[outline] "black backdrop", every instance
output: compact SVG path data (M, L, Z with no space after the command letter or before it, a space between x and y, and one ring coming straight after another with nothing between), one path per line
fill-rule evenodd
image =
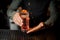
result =
M0 29L9 29L9 22L8 21L6 12L9 4L10 4L12 0L0 0Z

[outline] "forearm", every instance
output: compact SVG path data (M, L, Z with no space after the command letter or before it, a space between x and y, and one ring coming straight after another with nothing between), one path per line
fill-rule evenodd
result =
M58 17L57 13L58 14L55 7L56 4L52 1L51 0L50 7L50 18L46 21L45 22L46 25L53 26L55 21L57 20L57 15Z
M15 11L18 7L20 2L22 1L20 0L13 0L8 9L7 12L8 17L12 19L12 17L15 13L17 11Z

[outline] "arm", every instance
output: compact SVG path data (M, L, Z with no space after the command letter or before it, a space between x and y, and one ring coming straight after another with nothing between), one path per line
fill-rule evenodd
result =
M58 14L55 7L57 5L52 1L51 1L50 5L49 9L50 7L50 17L46 22L45 20L45 24L49 26L53 26L56 20L57 20L57 15L58 17L57 13Z
M9 20L10 29L13 30L17 30L18 29L17 25L21 26L22 24L22 19L20 17L19 13L16 11L14 10L18 10L17 9L20 4L22 0L12 0L12 1L7 11L8 20Z
M17 11L15 11L18 7L20 2L22 1L20 0L13 0L8 9L7 12L8 17L12 19L12 17L15 13Z
M49 27L50 26L53 26L54 23L57 19L57 15L58 17L57 12L55 8L55 5L53 1L51 1L50 6L50 17L47 21L39 23L39 25L33 28L26 33L28 33L36 31L40 29L45 29L44 23L45 24L47 25L49 26L48 27L47 27L45 28L50 28Z

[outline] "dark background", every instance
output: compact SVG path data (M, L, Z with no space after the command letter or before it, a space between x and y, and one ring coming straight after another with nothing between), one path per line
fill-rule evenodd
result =
M7 12L8 7L12 1L13 0L0 0L0 29L9 29L9 23L7 17L6 10Z

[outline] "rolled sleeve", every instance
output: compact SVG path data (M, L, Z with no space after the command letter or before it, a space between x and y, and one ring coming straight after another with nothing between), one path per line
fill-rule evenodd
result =
M21 0L13 0L8 9L7 12L8 17L12 19L12 18L16 11L15 10L17 9L20 4Z
M45 22L46 25L53 26L55 21L57 20L57 12L55 6L56 4L52 1L51 0L50 7L50 18L46 21Z

